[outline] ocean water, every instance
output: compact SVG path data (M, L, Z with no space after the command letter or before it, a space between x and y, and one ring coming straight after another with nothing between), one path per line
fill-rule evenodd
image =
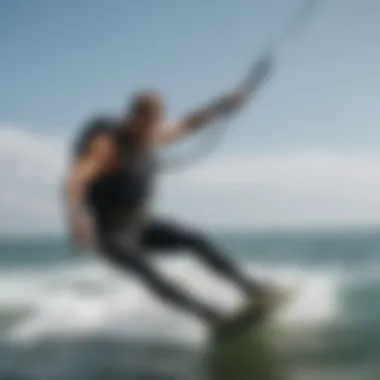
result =
M141 379L147 380L178 379L200 380L207 379L376 380L380 379L380 231L349 231L324 233L274 233L258 234L246 232L214 235L218 244L233 255L245 271L272 282L292 286L296 291L293 299L276 313L261 331L254 331L240 342L210 346L206 329L194 319L160 303L134 278L110 267L99 258L90 253L76 254L64 242L57 240L1 238L0 244L0 380L24 380ZM234 286L217 277L184 251L174 256L157 259L155 263L159 269L193 293L228 312L243 302Z

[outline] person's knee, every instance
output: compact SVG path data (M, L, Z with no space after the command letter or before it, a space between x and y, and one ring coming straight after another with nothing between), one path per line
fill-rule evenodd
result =
M187 236L188 241L188 245L193 249L197 250L198 251L203 251L212 245L208 236L202 232L198 231L190 231Z

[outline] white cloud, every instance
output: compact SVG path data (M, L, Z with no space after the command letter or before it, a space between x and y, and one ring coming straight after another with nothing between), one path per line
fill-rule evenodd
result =
M59 182L64 171L65 157L64 142L52 138L36 135L14 128L0 128L0 174L1 178L0 195L0 233L54 232L60 229L62 225L60 215L60 206L58 199Z
M372 155L368 153L341 153L293 151L276 154L245 156L215 159L197 168L167 180L165 192L160 196L167 206L175 202L178 209L195 221L198 213L200 221L223 225L232 225L262 227L285 227L371 224L380 222L380 200L378 196L380 189L380 155ZM186 201L180 194L186 194ZM191 202L195 207L188 207ZM199 201L199 209L195 206ZM171 182L172 188L168 189Z
M294 151L274 154L214 158L178 174L171 174L164 177L159 188L157 203L159 211L172 214L204 225L226 227L276 227L372 224L380 222L380 174L380 155L365 153L338 153L302 151ZM55 232L63 228L61 207L59 200L59 186L64 172L66 143L62 140L34 135L17 128L0 128L0 232Z

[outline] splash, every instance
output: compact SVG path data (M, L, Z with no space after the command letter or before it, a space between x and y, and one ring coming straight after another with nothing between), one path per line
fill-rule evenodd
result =
M16 342L29 342L48 337L104 334L129 339L171 341L185 345L202 343L206 334L204 326L192 318L161 303L136 279L97 263L90 262L76 267L52 268L31 272L3 275L0 284L0 313L11 310L17 310L24 315L6 331L8 338ZM247 270L254 275L278 285L289 286L297 290L293 300L275 315L275 322L288 327L315 326L331 322L338 313L338 299L339 279L336 275L313 271L303 268L276 266L261 266L250 263ZM241 305L243 301L237 290L229 284L209 272L199 264L189 260L178 260L157 262L158 269L182 286L189 292L227 312Z

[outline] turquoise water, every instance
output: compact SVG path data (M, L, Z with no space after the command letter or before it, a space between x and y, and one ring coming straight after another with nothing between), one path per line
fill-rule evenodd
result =
M0 279L0 379L71 379L220 379L225 378L313 380L343 379L378 380L380 376L380 281L378 274L380 262L380 231L348 231L331 233L292 233L274 234L235 233L214 235L218 243L237 259L246 271L266 280L296 287L297 294L290 304L279 311L266 329L271 332L264 340L253 333L244 347L230 346L210 359L211 348L207 351L207 335L203 326L189 317L162 305L134 278L114 270L91 254L77 255L62 241L51 239L22 239L2 238L0 245L1 274ZM242 303L236 289L211 274L184 252L178 252L178 256L158 260L154 265L198 296L228 311ZM235 373L228 375L227 364Z

